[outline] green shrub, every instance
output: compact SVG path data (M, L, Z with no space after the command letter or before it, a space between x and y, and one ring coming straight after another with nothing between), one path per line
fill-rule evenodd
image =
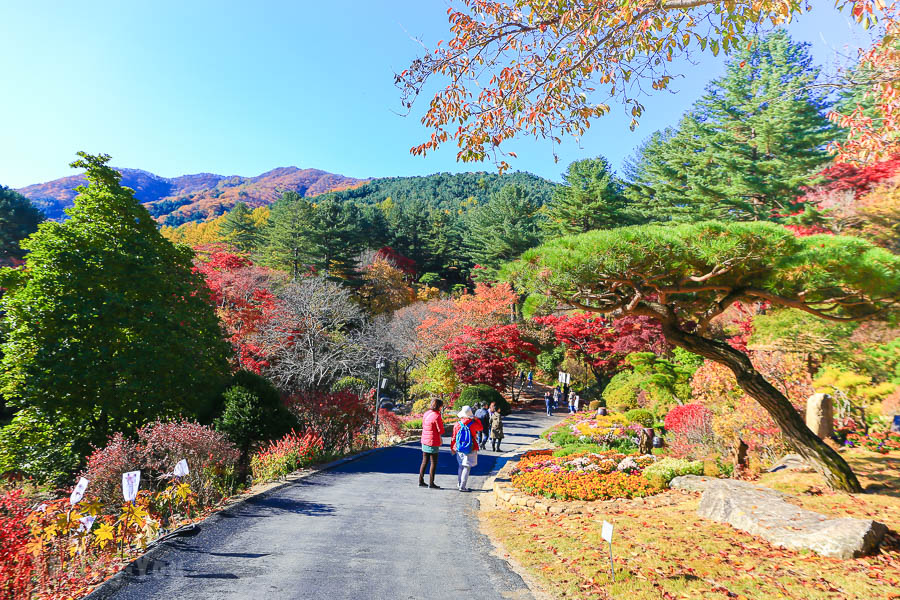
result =
M431 401L429 398L421 398L413 402L412 409L412 414L424 414L429 408Z
M565 457L573 454L590 453L601 453L605 448L601 445L589 443L578 443L564 446L554 451L552 456L559 457Z
M553 432L548 437L549 441L559 446L565 446L582 443L580 439L571 432L567 427Z
M44 418L33 409L29 408L18 411L9 424L0 429L0 474L10 471L20 471L40 482L46 482L58 485L70 485L72 476L82 464L82 459L73 447L72 440L76 433L67 420Z
M331 390L333 392L350 391L358 395L362 395L372 389L372 385L368 383L364 380L357 377L347 376L340 379L333 384Z
M487 407L490 403L495 402L501 414L505 416L511 413L511 408L507 400L495 389L484 384L465 387L456 401L453 406L454 411L458 412L462 407L467 405L474 408L477 403Z
M224 400L224 408L222 414L214 423L215 429L225 434L238 447L244 459L253 444L277 438L290 430L293 418L281 402L277 392L273 395L263 390L263 397L241 385L235 385L228 389L223 396Z
M667 457L646 467L643 472L643 476L652 483L656 483L662 486L668 486L672 479L678 476L691 474L694 475L704 475L704 465L702 461L689 461L685 459L680 459Z
M626 412L625 416L629 423L638 423L645 427L652 427L655 421L655 417L651 411L644 409L633 409Z
M421 429L423 424L423 419L411 419L402 423L402 427L405 429Z

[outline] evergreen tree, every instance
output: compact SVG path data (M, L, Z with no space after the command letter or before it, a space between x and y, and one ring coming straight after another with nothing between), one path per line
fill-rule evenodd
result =
M21 246L28 251L25 270L0 269L4 285L10 289L0 302L0 310L6 310L8 334L0 363L0 391L19 412L52 431L71 426L75 432L74 444L83 457L90 444L103 444L114 431L130 432L151 419L180 416L209 418L216 395L228 373L227 347L203 280L192 268L192 253L187 247L176 247L162 237L146 208L120 182L120 174L106 165L110 157L81 154L71 166L85 168L89 187L80 187L66 223L46 222Z
M251 252L259 242L259 232L251 210L244 202L238 202L227 214L225 219L220 226L220 233L226 241L242 252Z
M309 266L314 263L315 235L313 216L313 206L296 192L286 192L279 201L272 205L269 220L263 232L261 248L258 253L262 264L289 272L294 280Z
M552 200L546 208L546 219L542 225L549 235L567 235L597 229L606 229L633 223L636 219L634 214L628 212L621 182L616 176L609 162L603 156L595 158L577 161L570 164L563 176L564 184L555 188Z
M518 185L513 184L503 188L486 204L468 213L467 220L469 229L466 244L472 261L490 273L494 271L503 262L516 257L526 250L540 244L541 238L538 216L538 207L530 199L527 191Z
M652 151L643 155L650 163L637 165L638 177L632 181L630 197L646 202L646 209L668 218L695 220L711 219L748 220L772 219L794 210L794 202L801 187L814 181L815 173L830 160L825 144L834 137L835 129L824 116L827 107L824 96L810 87L819 72L811 66L808 44L793 43L785 31L777 30L735 54L726 67L726 74L709 85L706 93L683 119L674 135L663 134L651 141Z
M37 226L44 218L43 214L26 198L10 188L0 186L0 265L5 260L11 258L22 258L23 254L19 242L37 230Z
M331 277L350 278L354 277L355 259L363 245L362 219L358 205L352 202L341 204L331 199L326 199L315 204L312 217L312 234L313 248L311 253L312 263L316 270Z

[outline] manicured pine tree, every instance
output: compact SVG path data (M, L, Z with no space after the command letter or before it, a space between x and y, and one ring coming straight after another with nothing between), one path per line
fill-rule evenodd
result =
M232 245L241 252L250 252L255 249L260 239L259 231L250 209L244 202L238 202L227 214L225 219L220 226L219 232L226 242Z
M0 302L0 312L6 312L7 337L0 366L0 391L20 413L28 413L52 430L69 426L77 432L73 445L83 456L92 444L103 444L114 431L129 432L155 418L190 417L207 418L228 373L227 346L203 279L193 270L191 249L177 246L163 238L146 208L120 182L120 174L108 166L108 155L93 156L82 152L72 166L86 169L87 187L81 186L66 223L46 222L21 246L28 251L25 270L0 269L0 278L9 291Z
M827 107L824 96L810 87L819 72L812 65L807 44L793 43L785 31L777 30L736 53L726 66L726 74L710 84L706 93L683 119L674 135L663 134L651 142L651 151L642 153L649 164L636 166L640 176L632 181L630 197L644 199L647 209L664 218L699 220L712 218L734 220L768 220L795 211L794 201L801 187L814 181L816 173L830 160L825 144L834 137L836 130L825 117Z
M551 202L545 209L546 219L543 223L544 230L551 236L558 236L584 232L595 229L606 229L631 224L636 221L634 214L628 210L621 183L607 159L600 157L572 162L563 175L564 183L556 188Z

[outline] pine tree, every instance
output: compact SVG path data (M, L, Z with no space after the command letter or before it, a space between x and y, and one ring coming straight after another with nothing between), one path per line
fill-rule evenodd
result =
M468 232L466 243L472 261L490 273L506 261L515 258L524 251L537 245L542 240L538 217L538 208L530 199L527 191L518 185L512 184L503 188L485 205L473 210L467 214Z
M602 157L577 161L570 164L563 176L564 183L556 188L551 202L545 209L547 217L543 224L544 230L551 235L566 235L584 232L595 229L606 229L631 224L636 220L634 214L628 211L622 185L606 158Z
M260 237L258 229L249 207L244 202L238 202L227 214L225 219L220 226L220 235L229 243L242 252L251 252L259 242Z
M696 220L710 219L749 220L773 219L794 210L794 201L801 187L814 181L816 172L831 159L824 146L834 137L835 129L824 116L827 106L824 97L810 87L819 72L811 66L808 44L793 43L785 31L777 30L737 53L727 64L725 75L709 85L706 93L683 119L674 135L662 134L653 140L644 157L647 163L637 165L638 176L630 182L629 198L646 201L646 208L665 218Z
M279 201L272 205L268 223L263 232L261 247L258 252L261 264L275 268L288 271L295 280L308 266L314 263L315 235L313 216L313 206L296 192L286 192Z
M9 291L0 302L0 311L6 311L8 334L0 364L0 391L20 413L53 429L70 425L77 433L73 443L80 452L89 451L89 444L103 444L114 431L128 432L153 419L179 416L206 418L227 375L227 348L204 281L192 268L193 253L185 246L175 246L163 238L146 208L135 198L133 190L120 186L120 174L106 165L110 157L82 154L71 166L86 169L87 187L80 187L66 223L47 222L21 246L27 250L25 270L0 269Z
M7 258L22 258L22 253L19 242L37 230L37 226L44 218L43 214L26 198L10 188L0 186L0 265Z
M311 253L313 266L320 272L330 277L351 278L355 276L355 259L363 245L364 235L359 207L354 203L341 204L331 199L326 199L314 205L312 220L312 234L313 248Z

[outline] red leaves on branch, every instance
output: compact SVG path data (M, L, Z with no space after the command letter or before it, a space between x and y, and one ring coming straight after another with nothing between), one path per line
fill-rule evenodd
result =
M28 499L24 496L22 488L0 494L0 597L5 598L26 597L31 587L31 580L34 568L32 554L26 551L26 545L31 538L29 526L25 518L31 512Z
M378 250L375 255L375 259L383 259L389 261L408 277L413 277L417 274L415 261L401 254L388 245Z
M498 325L481 328L465 326L463 332L444 347L453 362L459 379L466 384L486 384L502 392L508 382L516 372L519 363L533 364L538 351L534 345L522 339L518 327L513 325Z

